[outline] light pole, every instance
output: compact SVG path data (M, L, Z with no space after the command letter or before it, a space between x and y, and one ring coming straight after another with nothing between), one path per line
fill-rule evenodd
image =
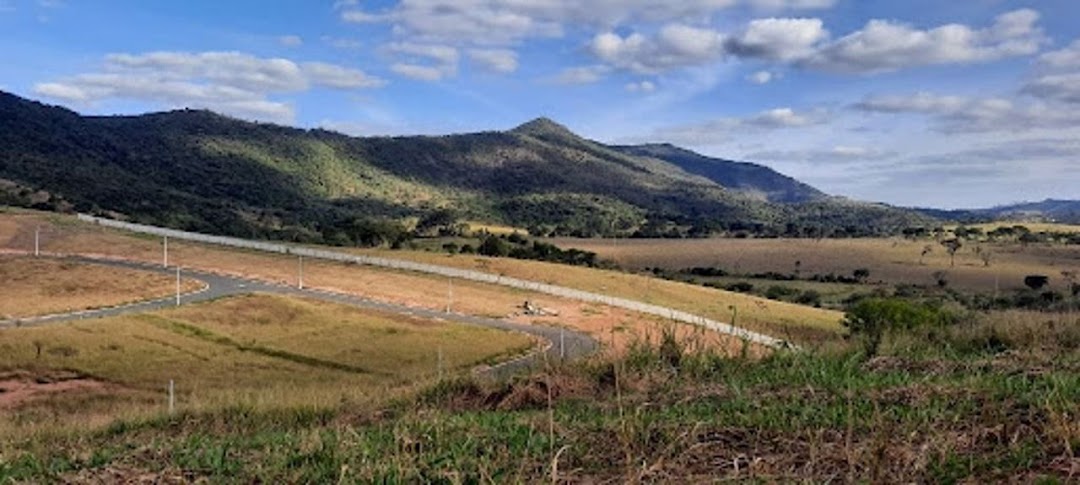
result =
M35 228L34 251L35 258L40 255L40 225Z
M175 302L176 306L180 306L181 302L181 283L180 268L179 265L176 269L176 281L175 285L176 287Z
M303 283L303 259L302 255L298 255L298 289L302 290L304 288Z

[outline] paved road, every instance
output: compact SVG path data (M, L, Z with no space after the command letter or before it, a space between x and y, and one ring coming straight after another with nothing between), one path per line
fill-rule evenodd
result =
M493 367L485 372L495 376L505 376L521 370L542 364L544 360L577 359L593 353L597 347L596 341L586 334L574 330L526 324L454 313L449 313L377 301L353 295L312 289L305 289L201 271L184 269L181 273L182 277L200 281L206 285L203 290L181 295L181 304L211 300L224 297L255 293L266 293L301 297L428 319L441 320L509 331L515 331L541 338L547 342L544 350ZM25 327L146 312L176 307L175 295L167 298L146 301L123 306L21 319L0 321L0 328L20 326ZM137 262L71 256L58 259L174 275L175 269Z

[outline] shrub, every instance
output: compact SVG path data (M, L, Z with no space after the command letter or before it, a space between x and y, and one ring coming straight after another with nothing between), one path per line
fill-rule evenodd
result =
M747 293L753 291L754 285L748 282L736 282L726 286L725 290L743 293Z
M874 297L860 300L852 305L847 311L843 323L852 335L863 338L867 357L876 355L884 335L891 332L908 331L926 325L939 325L950 323L953 319L949 313L938 307L897 298L880 298Z

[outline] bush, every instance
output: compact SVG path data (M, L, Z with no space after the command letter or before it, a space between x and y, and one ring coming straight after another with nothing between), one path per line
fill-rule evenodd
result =
M788 297L799 293L798 289L776 285L775 285L768 288L765 293L765 297L774 300L783 300Z
M754 287L754 285L748 282L738 282L727 285L725 288L726 290L731 291L743 293L748 293L752 291Z
M796 299L795 302L799 304L809 305L816 307L820 307L822 297L820 293L814 290L806 290L799 295Z
M852 335L863 338L867 357L876 355L883 337L888 333L912 330L927 325L940 325L951 323L954 319L951 314L937 306L895 298L880 298L874 297L860 300L854 304L847 310L843 324Z

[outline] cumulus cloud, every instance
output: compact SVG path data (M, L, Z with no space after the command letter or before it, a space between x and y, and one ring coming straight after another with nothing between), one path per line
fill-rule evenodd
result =
M724 36L716 31L677 24L670 24L663 27L654 38L649 38L637 33L631 34L624 37L612 32L607 32L596 35L590 43L589 50L599 59L615 67L643 73L653 73L673 68L700 64L721 58L724 54Z
M685 19L706 18L719 11L741 5L770 10L807 10L830 8L837 0L684 0L677 2L662 0L596 0L585 2L578 0L403 0L393 7L378 11L362 10L355 4L342 9L341 18L347 22L363 24L372 23L390 23L396 31L411 38L448 43L465 44L510 44L529 38L562 36L568 26L586 26L608 28L631 22L670 22Z
M829 32L824 27L823 22L819 19L789 18L770 18L751 21L743 33L727 40L725 49L733 55L746 58L760 58L779 61L792 61L812 56L817 45L829 37Z
M282 45L286 47L297 47L303 45L303 40L300 36L296 35L286 35L279 37L278 41Z
M992 26L979 30L962 24L948 24L923 31L910 25L884 20L871 20L860 30L821 46L813 54L799 59L803 65L820 70L854 73L872 73L893 71L905 68L932 65L977 63L1036 53L1047 40L1041 28L1037 26L1039 13L1026 8L999 15Z
M1013 100L997 97L973 97L938 95L924 92L908 95L871 96L852 106L866 112L889 113L915 113L929 116L936 121L936 130L946 133L968 133L1001 131L1014 132L1041 129L1057 129L1074 127L1080 120L1080 114L1059 104L1047 103L1037 100Z
M653 73L681 67L706 64L727 57L772 61L815 70L845 73L878 73L931 65L977 63L1036 53L1047 39L1037 24L1040 15L1033 10L1023 9L999 15L991 26L980 29L958 24L948 24L924 30L909 25L887 20L871 20L862 29L834 40L820 18L764 18L751 21L740 31L730 35L710 29L674 24L665 25L654 36L635 32L624 34L606 32L596 35L588 45L589 52L610 66L636 72ZM1047 58L1048 62L1065 63L1071 52L1064 52Z
M282 58L261 58L238 52L153 52L144 54L111 54L106 57L100 72L85 73L56 81L36 84L33 90L42 96L79 104L89 104L108 99L130 99L159 103L173 107L189 106L207 108L246 118L290 123L296 111L289 103L268 99L270 95L304 91L314 86L342 89L370 88L380 86L385 82L360 71L324 63L298 63Z
M511 73L517 70L518 66L517 54L513 50L505 49L470 49L468 52L470 59L475 63L493 72L504 73Z
M1063 49L1045 53L1038 58L1042 64L1049 67L1059 69L1080 69L1080 40L1075 40L1067 47Z

